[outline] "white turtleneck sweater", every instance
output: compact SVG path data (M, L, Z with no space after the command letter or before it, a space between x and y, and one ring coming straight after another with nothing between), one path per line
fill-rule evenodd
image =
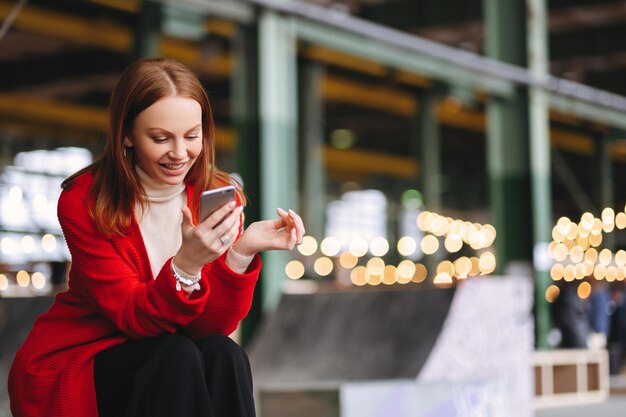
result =
M177 253L182 243L181 225L183 218L182 209L187 202L186 188L184 184L172 185L163 184L156 181L137 165L136 170L140 182L144 188L148 202L144 211L140 203L135 206L135 215L139 225L150 262L153 277L157 276L165 262ZM227 254L226 263L234 272L241 273L245 272L253 258L240 255L231 247ZM185 277L192 278L178 269L178 273Z

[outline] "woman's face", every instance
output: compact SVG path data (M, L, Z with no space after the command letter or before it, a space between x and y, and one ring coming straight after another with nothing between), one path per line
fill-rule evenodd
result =
M176 96L171 96L160 99L140 113L136 117L130 136L124 138L124 145L134 149L137 165L155 180L164 185L175 185L183 183L185 177L202 150L202 112L200 104L191 98Z

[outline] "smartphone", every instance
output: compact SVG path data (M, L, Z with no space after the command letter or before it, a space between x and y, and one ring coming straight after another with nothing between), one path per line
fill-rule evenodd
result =
M203 221L219 208L228 202L235 199L235 187L231 185L227 186L205 191L201 194L200 203L200 221Z

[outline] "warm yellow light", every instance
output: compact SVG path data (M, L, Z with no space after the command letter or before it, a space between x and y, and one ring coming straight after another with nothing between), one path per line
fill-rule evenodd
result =
M33 273L31 278L32 284L35 289L39 289L39 290L44 288L46 284L46 278L43 273L39 272L34 272L36 273Z
M601 264L597 264L594 269L594 278L597 280L601 280L605 278L606 276L606 268L605 266Z
M314 254L316 252L318 244L315 238L311 236L305 236L304 235L302 244L297 247L299 252L303 255L306 256L310 256Z
M554 302L558 297L560 293L560 290L558 286L554 285L550 285L546 290L545 295L545 299L550 303Z
M575 265L575 278L579 280L583 279L586 275L586 268L585 264L581 263L579 263Z
M472 268L472 263L468 257L462 257L454 261L453 265L454 265L455 276L460 279L467 278Z
M332 261L330 258L326 257L319 257L314 263L314 269L317 274L321 276L325 276L329 275L332 271L334 266Z
M556 263L551 267L550 274L552 280L557 281L563 279L564 275L565 268L562 264L558 263Z
M303 276L305 272L305 268L302 262L297 260L289 261L285 267L285 272L287 276L291 279L299 279Z
M351 254L357 257L362 257L367 253L368 249L368 242L363 238L360 237L352 239L349 243L349 250Z
M382 275L384 271L385 265L384 261L380 258L378 258L374 257L374 258L369 259L366 265L367 265L367 269L370 275Z
M26 271L22 270L21 270L17 273L16 278L17 284L21 287L25 288L29 286L30 282L30 276Z
M584 230L589 232L592 230L594 223L594 215L588 212L585 212L581 217L580 227Z
M342 267L346 269L350 269L355 267L358 262L358 257L355 256L348 251L346 251L341 254L339 258L339 262Z
M26 235L22 237L21 242L21 247L23 252L29 254L33 252L35 248L35 243L33 238L29 235Z
M330 257L335 256L340 252L341 246L339 239L335 237L327 237L323 239L320 245L321 252L325 255Z
M613 282L616 280L617 276L617 268L614 266L608 266L606 272L606 276L605 278L607 282Z
M399 254L403 256L410 256L414 254L417 248L417 244L414 238L409 236L404 236L397 242L397 249Z
M576 245L581 247L583 250L587 250L589 247L590 246L588 236L581 236L579 235L576 239Z
M10 237L5 237L0 240L0 249L3 253L8 255L13 253L15 249L15 244L14 240Z
M605 266L608 266L611 262L612 258L612 254L610 250L605 248L606 249L601 250L599 254L599 263Z
M445 238L444 245L444 246L448 252L452 253L456 253L457 252L462 248L463 242L461 236L457 234L450 234Z
M447 287L451 285L453 283L451 275L445 272L442 272L437 274L434 278L433 282L436 286L443 287Z
M388 241L384 238L380 237L376 237L370 242L369 247L370 253L374 256L382 257L382 256L386 255L389 249L389 245Z
M601 234L603 230L602 227L603 224L601 220L597 218L594 218L594 222L590 233L592 235L597 235Z
M370 285L374 286L378 285L382 283L383 275L383 273L375 275L369 274L368 281L367 283Z
M429 255L434 253L438 250L439 246L439 242L437 238L433 235L428 235L424 236L421 242L421 249L424 254Z
M484 232L486 236L486 245L483 247L487 247L492 245L494 241L497 236L497 233L495 227L490 224L485 224L484 227Z
M565 267L564 274L564 280L568 282L574 281L576 277L575 278L576 273L576 269L574 265L568 265Z
M578 263L582 261L584 256L584 252L583 248L577 245L571 249L570 254L570 258L573 263Z
M493 253L489 252L483 252L479 257L479 267L482 274L490 274L495 270L496 266L496 259Z
M51 234L45 234L42 238L42 244L43 250L49 253L55 251L57 247L57 240L55 236Z
M591 285L587 282L581 282L577 289L578 296L582 299L586 299L590 296L591 292Z
M469 273L469 276L476 276L480 274L482 272L480 271L479 258L477 257L470 257L471 265L471 269Z
M614 224L615 218L615 214L613 209L609 207L603 209L601 216L602 222L604 224Z
M603 239L602 234L590 234L589 237L589 242L591 246L595 247L599 247L601 244Z
M585 260L583 265L585 266L585 276L589 276L593 275L594 271L594 266L595 266L593 262L586 260Z
M617 251L615 255L615 261L616 265L621 267L625 265L626 265L626 251L620 249L620 250Z
M419 283L423 282L426 279L427 275L427 269L424 265L420 263L416 263L415 266L415 272L412 279L412 282Z
M439 215L435 215L433 219L433 223L432 223L430 231L435 235L440 237L446 234L448 230L449 225L447 219L444 217Z
M404 260L399 263L397 268L398 276L398 283L406 283L410 282L415 274L416 270L416 265L412 261L408 260Z
M8 289L9 283L8 279L4 274L0 274L0 291L4 291Z
M589 248L589 249L585 251L585 253L584 257L585 261L589 261L595 264L598 258L598 253L596 249L594 248Z
M570 240L575 240L578 235L578 225L575 223L570 223L570 226L568 231L566 235L566 238Z
M561 243L565 238L565 235L561 233L560 229L558 225L557 225L553 227L552 232L552 237L553 241Z
M427 231L429 230L433 220L432 220L434 215L433 213L426 211L422 211L417 217L416 223L419 229L423 231Z
M437 274L444 273L445 273L451 276L454 276L455 271L454 270L454 266L452 262L447 260L443 260L437 265L436 272Z
M390 285L394 284L398 281L397 270L395 266L391 265L386 265L384 269L382 282L384 283L382 284Z
M620 212L616 215L615 222L615 223L618 229L621 229L619 230L626 228L626 213L624 212Z
M367 284L369 278L369 274L364 266L358 266L351 271L350 275L351 281L354 285L361 286Z
M568 249L566 245L562 243L559 243L554 247L553 252L553 257L556 261L561 262L565 260L569 254L569 253Z

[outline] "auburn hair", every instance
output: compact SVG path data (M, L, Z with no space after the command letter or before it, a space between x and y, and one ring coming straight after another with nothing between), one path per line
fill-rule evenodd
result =
M87 172L92 172L95 178L89 194L88 210L99 231L107 236L127 234L134 217L134 209L137 204L146 205L147 200L145 192L139 181L135 168L134 148L125 148L123 143L125 137L130 135L136 118L140 113L162 98L172 96L191 98L200 104L202 111L202 150L185 178L185 182L193 186L194 191L191 201L191 209L195 222L199 216L199 203L201 191L232 183L237 187L240 201L245 204L245 197L239 184L227 174L215 168L215 131L212 111L207 93L196 76L184 65L171 59L163 58L141 59L131 64L122 74L110 97L108 126L104 150L94 162L66 179L62 184L62 189L68 189L77 177Z

